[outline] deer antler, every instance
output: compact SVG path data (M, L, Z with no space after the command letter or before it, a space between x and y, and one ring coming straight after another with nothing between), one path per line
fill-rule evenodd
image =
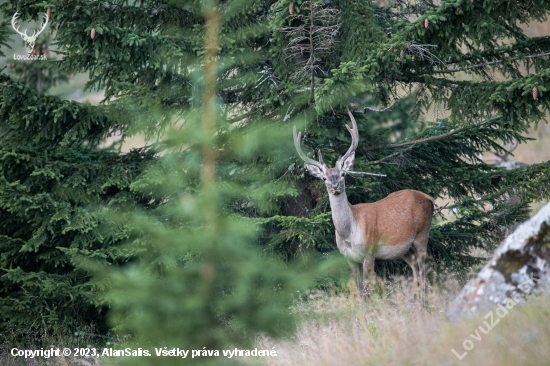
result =
M16 26L16 20L18 16L19 13L17 11L12 18L12 22L11 23L14 30L23 37L24 40L28 38L28 36L26 33L26 28L24 33L23 33L19 31L19 27Z
M510 143L508 150L509 153L511 153L519 146L519 142L516 138L515 143L515 144L512 148L512 143Z
M295 125L293 131L294 143L295 147L298 153L302 160L304 160L306 164L308 164L316 166L319 168L323 171L325 171L326 167L324 163L322 162L322 158L320 154L320 150L319 149L320 162L314 160L307 157L301 150L300 145L301 133L300 131L297 135L296 129Z
M44 16L45 20L46 20L39 32L35 30L31 37L27 34L27 30L26 28L24 33L20 31L16 24L16 20L18 17L19 13L17 11L12 18L12 26L15 31L22 36L23 40L29 44L29 48L34 48L34 43L39 34L45 29L48 23L49 19L47 16Z
M43 32L46 27L48 23L49 19L47 16L44 16L45 20L45 22L39 32L35 30L33 34L29 39L32 39L34 42L38 36L39 35Z
M507 158L509 154L510 154L518 147L519 143L519 142L516 138L514 146L512 146L512 142L510 142L507 151L506 149L504 153L498 153L498 152L494 150L490 150L489 152L497 156L498 158L505 159Z
M351 112L348 112L352 122L352 128L350 128L347 124L345 125L348 130L350 133L352 138L352 142L350 147L344 156L339 159L343 162L344 161L355 151L358 145L359 136L358 135L358 130L355 119Z

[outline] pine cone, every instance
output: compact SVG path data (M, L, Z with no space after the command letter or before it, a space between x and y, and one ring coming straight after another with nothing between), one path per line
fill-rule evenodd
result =
M429 25L429 21L427 17L424 22L425 29L426 27L427 29Z
M94 27L91 31L91 39L93 40L95 37L96 31Z
M289 6L289 13L292 15L294 11L294 8L292 2Z
M538 94L538 89L536 85L535 87L533 87L532 91L532 95L534 100L537 100Z
M49 20L51 17L51 9L50 7L47 11L47 16Z

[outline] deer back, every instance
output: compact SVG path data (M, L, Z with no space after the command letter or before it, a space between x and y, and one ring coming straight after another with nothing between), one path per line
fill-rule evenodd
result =
M364 237L364 245L368 246L373 245L398 246L411 241L414 238L430 227L434 209L434 205L432 199L427 195L421 192L413 190L401 190L393 193L381 200L373 203L364 203L350 206L359 231Z

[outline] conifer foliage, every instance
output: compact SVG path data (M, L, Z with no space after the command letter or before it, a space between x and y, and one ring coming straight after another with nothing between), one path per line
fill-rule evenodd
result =
M430 236L429 249L434 267L463 268L477 262L468 252L476 246L490 248L502 238L502 228L522 219L525 212L521 208L534 201L548 199L549 162L507 171L486 165L478 157L488 150L503 152L510 142L526 142L523 133L543 120L548 108L549 36L528 38L521 27L527 23L546 19L550 6L542 0L527 5L517 1L510 7L505 3L476 1L419 2L323 2L323 6L340 10L336 21L342 24L335 38L336 46L331 55L318 64L320 70L330 70L330 76L316 75L314 115L303 114L304 143L314 151L321 149L328 166L350 145L344 126L347 111L354 113L359 125L360 144L357 150L354 171L382 173L387 177L353 174L347 178L348 199L353 203L376 201L399 189L417 189L434 197L446 197L455 202L450 207L454 217L451 223L439 224L435 220ZM325 238L332 229L326 214L330 209L323 184L314 180L299 167L302 161L289 159L287 166L292 173L281 179L297 183L298 189L293 199L281 200L279 215L266 217L265 221L271 234L265 245L284 254L281 248L312 246L326 251ZM273 57L265 61L277 82L262 85L269 103L255 109L260 113L269 113L276 106L284 106L287 119L308 111L306 105L293 96L305 95L306 83L293 79L291 74L302 65L283 61L289 42L275 30L285 28L294 18L288 16L287 1L273 5L270 21L273 31L270 53ZM393 125L387 115L400 110L406 115L404 125ZM515 206L508 203L508 197L517 193L522 203Z
M464 268L478 261L469 254L472 248L494 245L501 237L501 228L521 219L529 202L550 198L549 162L508 170L484 164L478 156L490 149L503 154L510 141L524 143L527 130L541 121L548 110L550 70L550 36L527 38L521 27L530 22L546 19L550 6L546 0L504 2L469 0L404 2L267 0L225 0L215 5L190 1L8 1L1 7L6 18L19 11L21 21L37 20L51 8L50 26L62 55L61 72L87 72L90 77L89 87L104 89L108 105L92 106L46 96L2 74L0 187L1 317L32 314L59 322L74 303L84 307L77 312L84 315L104 300L91 296L107 282L89 279L89 258L106 265L124 262L147 249L135 266L113 274L117 289L132 288L124 297L109 296L121 314L145 308L127 327L154 333L152 318L169 325L186 305L184 293L197 301L184 318L191 323L177 325L202 330L204 318L215 328L225 321L238 329L261 329L274 319L262 311L270 297L249 303L259 322L245 323L242 308L259 293L265 295L264 285L286 284L293 289L289 276L262 277L247 259L264 264L263 257L242 244L252 240L265 250L288 259L307 249L325 253L335 249L327 192L321 183L306 173L292 146L292 125L303 131L303 144L313 151L321 149L328 166L350 145L345 125L348 110L356 116L360 139L353 171L385 175L350 174L345 188L351 203L374 202L399 189L417 189L432 196L453 199L454 222L434 222L428 246L433 268ZM216 52L216 107L205 102L208 89L203 67L208 57L205 46L206 10L214 8L219 16ZM139 149L125 155L92 149L100 139L116 132L128 137L139 132L151 140L152 149ZM298 39L288 32L317 24L321 39L331 41L315 59L315 42ZM208 113L215 114L214 134L205 134L199 123ZM226 290L241 302L204 301ZM315 23L315 12L334 16L328 24ZM309 55L308 77L297 77ZM211 188L205 188L204 172L210 168ZM508 195L521 198L520 206L507 203ZM289 57L289 48L301 51L305 57ZM158 303L145 295L158 288ZM159 276L159 282L141 274L146 270ZM157 313L159 302L170 317ZM242 222L262 226L260 233ZM139 209L139 219L125 211ZM240 279L251 286L233 287ZM118 219L105 215L121 211ZM188 278L175 286L176 278Z
M1 298L3 328L24 323L45 324L47 329L93 323L105 326L104 306L111 307L112 327L133 333L138 344L169 345L191 349L221 350L229 341L233 346L248 345L258 331L276 335L293 328L293 319L288 313L290 294L303 287L305 276L268 257L255 245L258 227L227 210L229 203L242 199L245 186L257 181L261 171L242 167L244 163L253 165L258 156L280 161L278 146L287 133L265 121L247 129L246 134L232 127L225 102L217 96L221 85L233 89L237 83L224 75L223 69L236 64L246 68L251 51L240 47L241 55L236 59L220 57L218 49L235 43L221 33L222 24L232 22L241 29L243 42L256 30L254 24L239 24L240 1L223 10L213 4L164 4L162 9L138 9L135 29L112 14L113 9L125 17L135 10L102 3L94 10L106 18L88 24L89 8L72 3L51 7L52 24L57 30L57 45L64 54L61 72L87 70L91 76L90 86L105 87L106 96L118 96L115 102L98 106L61 100L34 91L2 74L2 148L1 215L2 289ZM155 141L151 147L136 149L124 155L114 149L96 150L99 141L116 133L126 136L139 132ZM160 28L142 23L141 15L150 12ZM27 20L35 8L29 6L20 17ZM245 192L255 197L254 188ZM143 358L142 363L159 361ZM72 16L65 20L64 9ZM76 34L82 44L74 44Z
M171 147L167 149L157 165L153 165L133 185L137 190L145 192L158 189L178 192L178 204L169 204L159 208L157 214L128 212L120 219L134 221L142 230L147 250L136 263L128 268L110 270L106 275L101 269L98 274L113 284L106 296L112 306L113 325L136 335L136 347L149 344L173 348L201 351L191 362L206 364L218 364L227 359L222 349L252 346L256 334L260 332L271 335L280 335L293 328L293 319L287 311L292 301L290 295L307 284L306 275L266 256L252 244L258 233L258 227L224 211L224 201L233 201L243 188L242 182L256 180L254 169L235 174L234 161L238 155L240 161L253 159L259 155L270 156L274 145L280 143L281 133L267 123L250 130L246 136L223 125L227 123L219 112L217 97L218 83L218 50L224 39L218 34L225 14L212 2L207 2L203 7L204 25L204 52L201 65L190 65L203 72L200 104L196 110L184 108L182 122L185 126L185 133L180 133L175 125L169 128ZM167 165L171 171L182 172L177 179L159 182L159 174ZM158 365L158 359L145 357L139 360L140 364ZM181 364L181 358L171 357L162 363L177 365ZM137 360L129 358L128 364L135 365Z
M27 60L15 60L8 57L8 70L10 75L19 82L28 86L33 90L41 94L47 92L50 88L62 83L68 82L72 74L64 70L60 70L56 61L57 57L54 53L50 51L51 44L50 35L41 35L35 43L35 47L30 54L33 59ZM43 61L48 60L48 62Z
M1 331L16 332L23 329L22 325L44 327L46 332L71 330L83 325L96 324L98 331L105 331L105 312L100 299L93 295L103 288L91 280L91 273L76 262L76 257L84 257L106 264L120 264L132 257L133 253L122 250L115 245L131 236L132 229L122 225L116 226L106 214L106 209L119 209L125 206L147 205L142 196L130 191L130 183L141 171L145 162L154 159L153 154L140 148L124 156L112 151L94 149L100 140L111 135L123 121L123 117L114 117L113 109L66 101L40 93L68 78L68 73L55 67L54 60L15 61L10 59L0 78L0 324ZM36 51L40 54L48 53L49 39L45 37L36 42ZM10 35L5 25L1 34Z
M301 14L292 14L288 17L294 22L299 24L294 27L284 27L280 29L291 39L288 46L285 50L290 56L296 59L299 63L303 64L303 68L297 71L295 77L305 76L309 76L310 82L310 97L309 102L312 103L315 92L315 76L319 71L318 65L321 61L321 56L330 53L335 41L335 36L339 28L339 24L334 24L338 10L325 8L321 2L312 0L303 2L300 8ZM307 10L308 14L304 14Z

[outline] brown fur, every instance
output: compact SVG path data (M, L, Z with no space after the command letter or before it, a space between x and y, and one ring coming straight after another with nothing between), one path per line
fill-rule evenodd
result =
M416 237L421 236L426 227L430 226L434 207L432 199L427 195L421 192L414 190L402 190L391 194L379 201L372 203L363 203L349 206L357 223L361 228L365 236L365 241L367 244L381 241L391 245L403 243L411 239L411 233Z
M422 299L425 286L427 246L434 209L433 201L427 194L414 190L402 190L391 194L382 200L372 203L365 203L354 205L349 204L355 221L361 231L365 256L362 263L350 261L350 267L358 287L368 295L369 280L374 279L374 267L375 259L394 259L401 258L405 260L412 269L415 280L420 286L420 293ZM361 280L361 264L363 268L363 275Z

